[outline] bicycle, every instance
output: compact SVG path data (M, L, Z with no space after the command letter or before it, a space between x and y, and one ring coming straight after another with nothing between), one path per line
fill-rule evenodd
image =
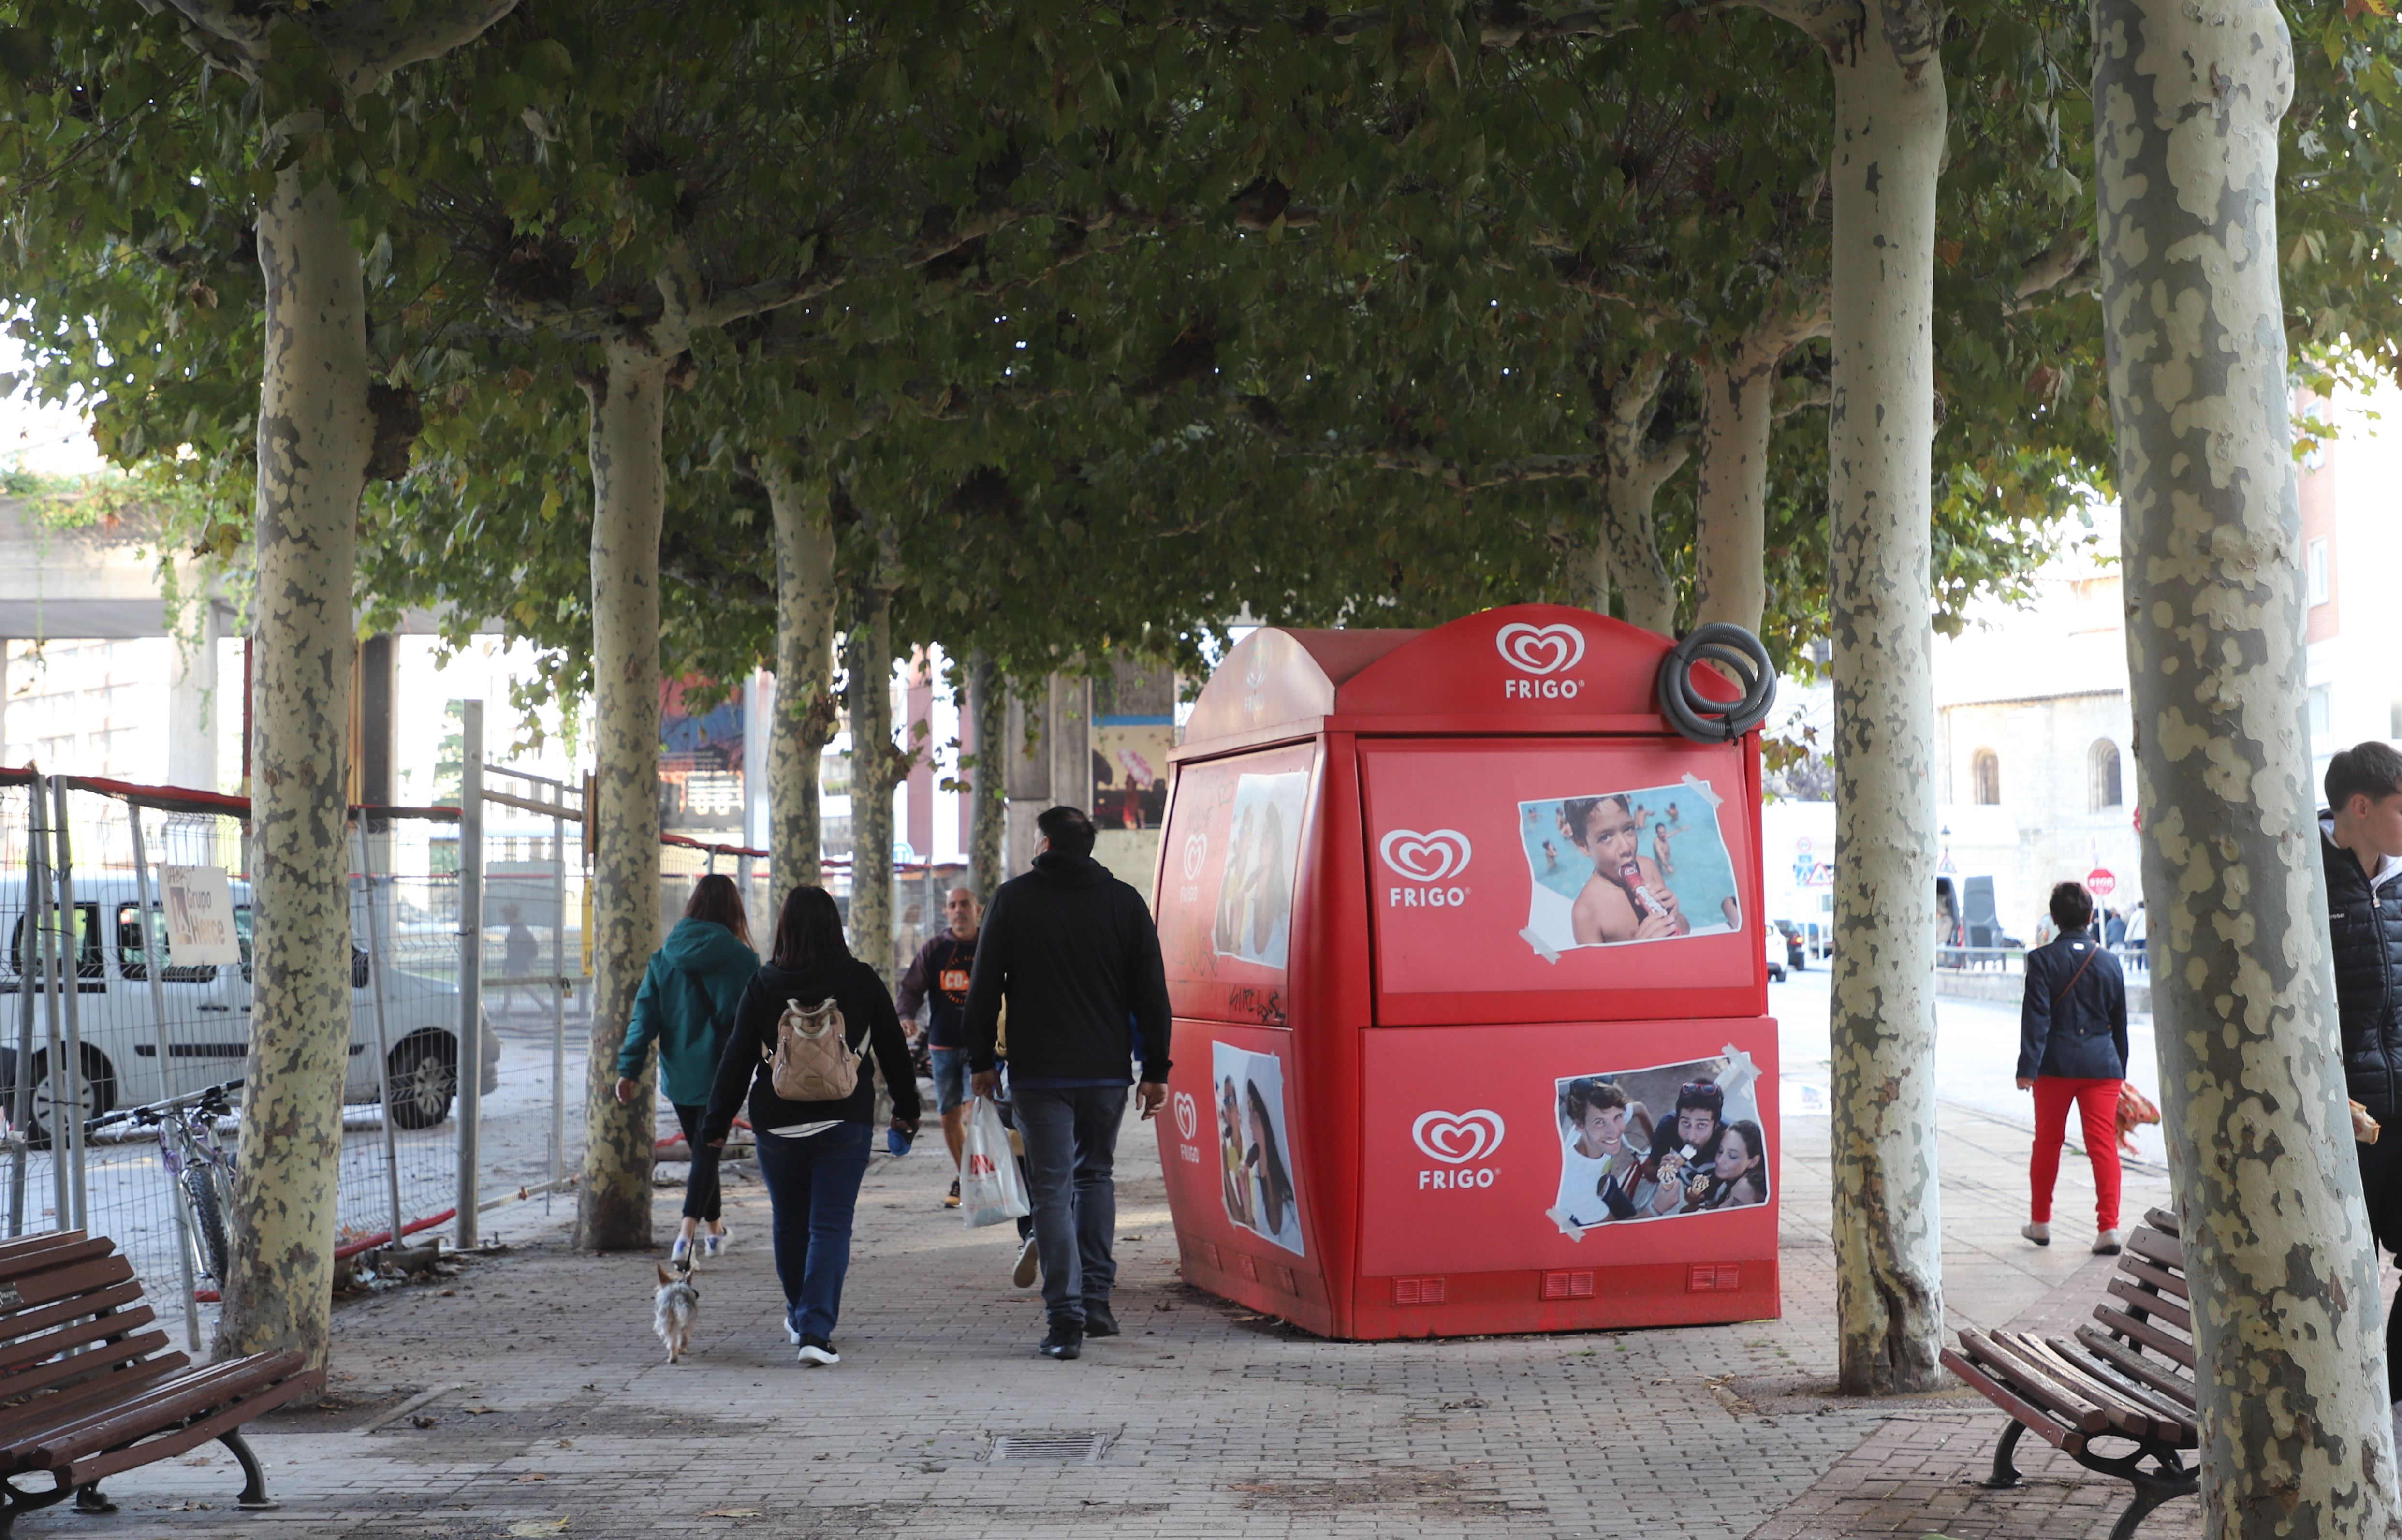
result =
M177 1097L110 1113L85 1123L87 1133L119 1123L157 1128L163 1165L184 1201L190 1219L188 1232L195 1269L222 1288L227 1280L229 1263L228 1217L231 1209L234 1154L220 1144L214 1124L236 1110L232 1095L244 1084L239 1078Z

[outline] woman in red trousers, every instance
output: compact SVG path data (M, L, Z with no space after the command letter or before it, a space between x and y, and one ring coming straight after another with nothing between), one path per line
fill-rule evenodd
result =
M2119 964L2092 931L2093 901L2082 884L2063 881L2053 889L2049 905L2059 938L2028 953L2016 1084L2035 1096L2036 1131L2031 1169L2031 1221L2022 1234L2038 1245L2049 1245L2050 1211L2069 1109L2078 1108L2097 1196L2095 1254L2111 1255L2121 1250L2117 1114L2129 1055L2125 987Z

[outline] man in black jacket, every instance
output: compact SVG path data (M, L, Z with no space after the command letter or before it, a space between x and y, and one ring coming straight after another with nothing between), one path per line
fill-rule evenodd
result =
M1169 1005L1158 936L1143 898L1090 857L1096 832L1088 815L1071 807L1053 807L1036 820L1042 838L1031 870L997 889L979 936L963 1028L976 1095L997 1094L997 1031L1004 998L1008 1006L1011 1096L1025 1150L1049 1330L1038 1352L1060 1361L1078 1357L1084 1337L1119 1334L1109 1302L1113 1280L1114 1198L1112 1162L1138 1042L1143 1063L1137 1099L1147 1120L1165 1101L1168 1071Z
M2069 1107L2080 1107L2085 1146L2092 1166L2097 1198L2096 1255L2115 1255L2121 1250L2117 1114L2129 1058L2128 1017L2123 979L2118 961L2092 932L2093 901L2082 884L2064 881L2054 887L2048 904L2059 938L2027 953L2017 1086L2035 1094L2036 1132L2031 1168L2032 1219L2022 1233L2038 1245L2049 1245L2050 1209Z
M2355 1144L2371 1231L2380 1248L2402 1252L2402 1135L2391 1134L2397 1113L2402 1110L2402 754L2381 742L2368 741L2333 756L2324 780L2329 807L2319 815L2330 914L2330 936L2342 1052L2349 1095L2390 1135L2373 1144ZM2402 1347L2402 1310L2388 1313L2386 1342L2390 1390Z

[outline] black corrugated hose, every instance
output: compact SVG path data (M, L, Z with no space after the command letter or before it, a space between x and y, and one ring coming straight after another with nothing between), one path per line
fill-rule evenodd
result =
M1662 664L1657 689L1661 712L1678 733L1697 742L1715 743L1733 741L1763 722L1774 706L1776 691L1776 673L1761 641L1746 629L1727 621L1702 625L1675 645ZM1719 663L1742 686L1742 696L1736 701L1713 700L1697 689L1691 677L1695 663Z

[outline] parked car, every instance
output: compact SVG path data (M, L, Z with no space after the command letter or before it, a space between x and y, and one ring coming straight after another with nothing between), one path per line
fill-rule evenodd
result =
M1785 962L1789 968L1798 971L1807 970L1808 950L1802 927L1796 922L1787 921L1772 922L1772 928L1782 936L1786 950Z
M83 1051L83 1117L191 1092L238 1075L248 1051L252 996L252 908L248 882L230 883L242 963L239 966L175 964L170 951L159 975L158 994L165 999L167 1062L159 1061L160 1036L131 877L101 874L75 878L77 1027ZM383 979L392 1119L398 1129L434 1128L449 1117L457 1089L459 992L455 982L393 967ZM343 1092L345 1103L374 1104L381 1095L373 1053L377 1006L368 954L352 946L350 1038ZM22 877L0 881L0 921L10 939L0 960L0 1003L21 992L26 933ZM31 1064L33 1126L25 1131L37 1144L48 1138L53 1103L66 1093L52 1087L48 1020L36 999ZM13 1116L16 1103L18 1015L0 1016L0 1111ZM500 1043L487 1015L481 1020L481 1089L488 1093L497 1089ZM153 926L162 945L166 935L162 915Z
M1787 978L1787 941L1783 935L1772 924L1764 928L1765 939L1765 959L1769 977L1773 981L1783 982Z

